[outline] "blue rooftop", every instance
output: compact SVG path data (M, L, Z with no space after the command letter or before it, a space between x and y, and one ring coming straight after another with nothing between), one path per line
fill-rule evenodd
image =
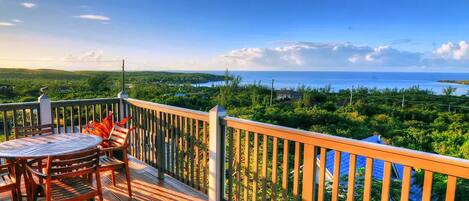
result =
M384 168L384 160L374 159L373 162L373 169L372 174L374 179L382 180L383 176ZM349 153L341 152L340 174L341 176L348 175L349 171ZM328 151L326 155L326 167L330 174L333 175L334 165L334 161L335 151ZM392 168L391 179L397 179L401 180L403 173L403 165L393 163ZM416 185L412 185L410 194L411 200L416 201L421 200L421 188ZM366 138L361 141L363 141L381 144L386 144L381 139L380 135L373 135L373 136ZM356 170L366 167L366 157L361 156L357 156L356 163ZM318 156L317 156L319 161L319 154ZM412 176L414 173L412 170ZM413 179L410 181L413 182Z

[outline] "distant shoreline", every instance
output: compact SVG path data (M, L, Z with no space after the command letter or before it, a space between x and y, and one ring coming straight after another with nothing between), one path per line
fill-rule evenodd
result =
M445 83L452 83L456 84L469 85L469 80L438 80L438 82Z

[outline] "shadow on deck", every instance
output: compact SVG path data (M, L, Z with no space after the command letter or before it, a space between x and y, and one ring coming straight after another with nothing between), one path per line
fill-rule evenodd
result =
M116 187L112 186L111 178L109 173L102 174L103 196L105 200L114 201L142 200L153 201L165 200L176 201L203 201L208 200L207 196L169 176L166 175L164 181L160 181L157 177L157 170L138 160L131 157L129 162L131 171L133 197L131 200L127 195L125 176L122 172L116 172ZM0 200L11 200L10 193L0 193ZM43 198L39 198L39 200L44 200Z

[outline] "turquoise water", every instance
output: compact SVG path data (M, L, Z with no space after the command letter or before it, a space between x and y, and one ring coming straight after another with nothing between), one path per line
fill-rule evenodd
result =
M249 83L260 82L266 86L270 86L273 78L275 89L290 88L296 88L302 85L310 87L323 87L330 84L334 91L342 89L354 87L366 87L382 89L387 88L408 88L412 86L418 86L422 89L427 89L441 95L443 88L448 86L452 86L457 88L455 95L460 95L467 94L469 89L469 85L465 85L436 82L439 80L469 80L469 73L418 73L376 72L318 72L310 71L306 72L276 71L231 71L230 73L241 77L243 83ZM224 71L204 71L204 73L223 75ZM202 86L209 86L222 84L219 82L204 83Z

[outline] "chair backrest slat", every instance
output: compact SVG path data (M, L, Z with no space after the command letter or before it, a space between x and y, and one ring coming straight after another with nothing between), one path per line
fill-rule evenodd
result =
M16 139L20 138L29 137L37 135L44 135L51 134L53 133L52 124L47 124L43 125L31 126L19 127L15 127L14 130L15 137Z
M48 158L47 170L46 174L52 178L55 179L67 178L74 177L91 173L96 171L98 167L99 163L99 151L98 147L93 149L84 151L76 153L58 156L52 156Z
M109 139L111 147L126 146L129 134L130 133L132 129L129 129L125 128L115 125L111 132Z

